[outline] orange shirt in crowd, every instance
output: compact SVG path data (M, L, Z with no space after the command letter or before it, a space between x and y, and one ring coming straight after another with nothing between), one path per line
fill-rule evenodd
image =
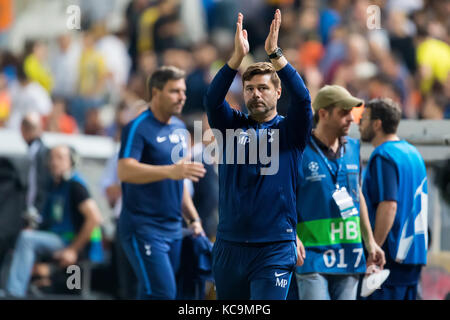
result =
M43 124L46 131L70 134L78 133L77 123L73 117L67 114L62 114L56 119L52 119L48 116L43 117Z
M0 32L7 30L11 25L12 24L13 16L13 7L12 0L0 0Z

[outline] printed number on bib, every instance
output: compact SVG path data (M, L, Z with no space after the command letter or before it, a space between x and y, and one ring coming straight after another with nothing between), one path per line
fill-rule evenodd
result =
M336 265L339 268L345 268L348 266L347 262L345 260L345 250L346 249L342 248L338 250L338 251L336 255L336 250L330 249L324 252L323 257L324 262L326 267L331 268L332 268ZM358 267L361 261L363 253L363 248L355 248L351 251L356 255L356 259L354 264L354 268Z

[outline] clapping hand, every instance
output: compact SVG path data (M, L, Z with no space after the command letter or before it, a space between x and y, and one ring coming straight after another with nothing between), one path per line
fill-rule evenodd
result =
M272 54L278 46L278 36L280 28L281 22L281 13L279 9L278 8L275 12L274 17L270 26L270 30L265 42L265 50L268 55Z
M236 26L236 30L234 44L234 51L232 56L228 62L228 65L233 69L237 70L239 67L243 59L249 52L250 48L249 46L247 30L243 29L243 14L239 12Z

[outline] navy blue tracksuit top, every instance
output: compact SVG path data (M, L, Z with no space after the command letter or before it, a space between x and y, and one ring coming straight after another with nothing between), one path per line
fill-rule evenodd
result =
M264 123L257 123L246 114L231 108L229 104L224 100L237 72L225 64L216 75L209 87L204 99L204 103L211 128L221 131L223 139L221 147L221 163L219 163L219 220L217 238L230 241L248 243L256 243L295 240L297 219L296 208L296 201L297 173L304 149L311 133L312 119L311 100L310 95L302 79L295 69L289 64L277 72L281 80L283 90L288 90L291 98L286 118L278 115L273 119ZM248 161L252 156L254 149L249 153L249 142L254 136L260 143L261 139L260 133L277 131L279 138L279 161L277 174L268 175L261 174L261 168L270 166L265 159L262 164L258 155L257 161ZM245 152L245 159L244 164L238 164L236 158L238 144L244 144ZM226 139L226 129L243 130L231 142ZM233 164L226 160L227 146L234 148L234 159ZM266 141L268 150L272 150L270 135ZM269 152L269 156L278 156Z

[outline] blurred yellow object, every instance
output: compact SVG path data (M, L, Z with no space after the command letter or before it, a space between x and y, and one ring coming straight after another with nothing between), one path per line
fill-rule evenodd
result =
M10 113L11 100L10 97L6 91L2 92L0 92L0 123L1 123L5 122L8 118Z
M429 92L435 80L437 80L442 83L445 82L450 72L450 46L445 42L435 39L430 38L421 43L417 48L417 61L422 71L421 75L422 77L420 85L421 87L421 91L425 93Z
M93 49L89 48L83 51L81 57L79 67L79 94L82 96L89 97L97 95L102 88L101 84L102 84L107 72L105 63L103 58L101 54Z
M27 76L30 80L37 82L45 88L47 92L50 92L53 87L53 79L51 74L33 54L29 54L26 58L24 62L24 69Z
M145 10L141 15L139 22L139 29L138 48L138 52L140 53L154 49L153 28L155 23L158 19L160 17L160 13L158 7L150 7Z

